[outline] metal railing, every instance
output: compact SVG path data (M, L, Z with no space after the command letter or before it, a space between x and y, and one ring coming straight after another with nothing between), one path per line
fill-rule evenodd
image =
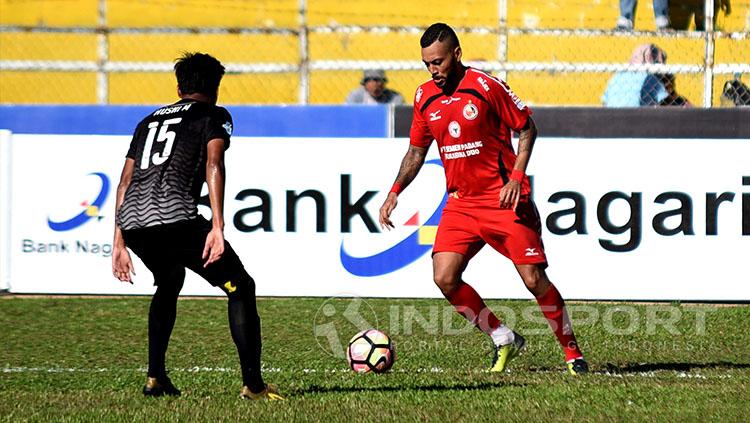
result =
M460 34L478 34L497 37L496 57L491 60L467 61L472 65L497 73L503 78L508 72L589 73L610 73L626 71L702 75L703 85L702 107L713 106L714 79L715 75L736 75L750 72L748 58L738 57L736 63L715 63L716 41L721 39L748 42L750 35L745 32L721 32L713 30L713 0L706 1L706 31L626 31L583 29L577 30L531 29L509 28L506 24L506 1L499 0L498 27L470 27L456 28ZM226 62L227 72L234 74L269 74L298 73L298 104L310 104L311 76L318 71L352 71L378 67L387 71L415 71L424 69L420 60L360 60L310 59L310 34L362 34L393 33L420 34L425 28L414 26L307 26L307 1L300 0L298 14L299 27L295 29L256 28L111 28L106 26L107 19L106 0L99 3L99 28L71 28L0 26L0 33L35 33L94 34L97 40L97 60L0 60L0 71L43 72L96 72L96 99L99 104L108 104L110 76L115 73L141 72L154 73L173 72L173 62L131 61L111 60L109 40L112 35L123 34L271 34L295 38L298 51L298 63L278 62L250 63ZM663 39L703 40L704 54L700 63L650 64L605 63L586 60L586 52L581 52L581 61L513 61L508 58L508 41L523 36L560 37L611 37L627 40L655 37Z

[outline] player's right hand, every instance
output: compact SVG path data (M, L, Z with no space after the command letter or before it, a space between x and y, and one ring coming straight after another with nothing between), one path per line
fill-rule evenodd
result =
M129 253L126 247L122 246L123 247L114 247L112 255L112 271L114 276L121 281L132 284L131 274L135 275L133 264Z
M204 268L217 261L223 255L225 248L225 242L222 228L217 227L213 227L207 236L202 257L204 260Z
M509 180L500 190L500 207L504 209L511 209L515 211L517 206L520 199L521 189L521 184L517 181L513 180Z
M398 196L395 192L390 192L387 197L380 209L379 216L379 222L382 229L387 229L389 230L395 227L390 218L392 212L396 207L398 202L397 200Z

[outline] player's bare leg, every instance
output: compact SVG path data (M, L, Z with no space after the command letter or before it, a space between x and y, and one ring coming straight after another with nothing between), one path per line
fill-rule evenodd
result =
M588 365L583 359L583 355L579 347L568 315L565 308L565 304L559 292L549 279L543 267L536 264L517 264L516 268L527 288L535 297L552 330L555 334L564 351L569 372L573 375L588 372Z
M453 305L457 312L463 316L479 329L491 337L496 348L491 371L503 371L509 361L515 357L523 349L525 342L523 338L501 323L494 313L489 309L476 291L462 279L462 274L466 267L467 261L464 255L453 252L438 252L433 255L433 265L434 281L448 301Z
M461 254L453 252L438 252L433 255L433 277L436 284L441 291L446 297L458 289L461 281L461 276L466 267L466 263L465 256Z

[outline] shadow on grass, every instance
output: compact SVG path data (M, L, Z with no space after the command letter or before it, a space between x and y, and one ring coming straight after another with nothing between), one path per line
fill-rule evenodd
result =
M618 374L639 373L661 371L676 371L687 372L704 369L713 370L750 369L750 363L736 363L725 361L717 361L719 362L701 363L673 362L655 363L628 363L624 364L604 363L600 365L595 362L588 364L592 365L592 374L601 373L605 372L613 374ZM525 371L542 373L551 372L566 372L563 367L530 367Z
M750 363L735 363L724 361L709 363L686 363L682 362L672 363L630 363L622 365L607 363L603 369L611 373L634 373L658 371L662 370L671 371L680 371L687 372L699 369L713 369L717 370L728 369L750 369Z
M501 382L485 383L466 385L461 384L455 385L446 385L436 384L417 386L389 386L357 387L323 386L313 385L297 392L297 395L319 394L326 393L346 393L369 392L397 392L395 391L406 392L410 391L417 392L466 391L476 391L493 389L507 387L523 387L528 385L522 383L508 382L499 381Z

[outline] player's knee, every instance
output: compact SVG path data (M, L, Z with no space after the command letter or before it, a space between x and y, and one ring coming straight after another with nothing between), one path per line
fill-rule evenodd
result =
M460 281L460 276L456 275L451 272L447 272L435 271L433 276L435 284L438 286L444 295L448 295L457 289Z
M227 281L220 287L226 294L229 298L248 296L254 299L255 293L255 283L252 277L245 273L245 274Z
M179 294L183 286L186 273L185 268L181 267L174 267L174 268L159 272L154 272L154 281L157 288L157 294L169 296Z
M539 270L535 269L534 271L528 272L523 275L523 279L524 283L527 288L533 295L537 296L541 295L546 291L549 286L550 282L546 275L544 271Z
M185 275L185 268L176 268L166 272L156 275L155 276L155 283L157 287L154 297L164 301L171 300L176 301L183 286Z

